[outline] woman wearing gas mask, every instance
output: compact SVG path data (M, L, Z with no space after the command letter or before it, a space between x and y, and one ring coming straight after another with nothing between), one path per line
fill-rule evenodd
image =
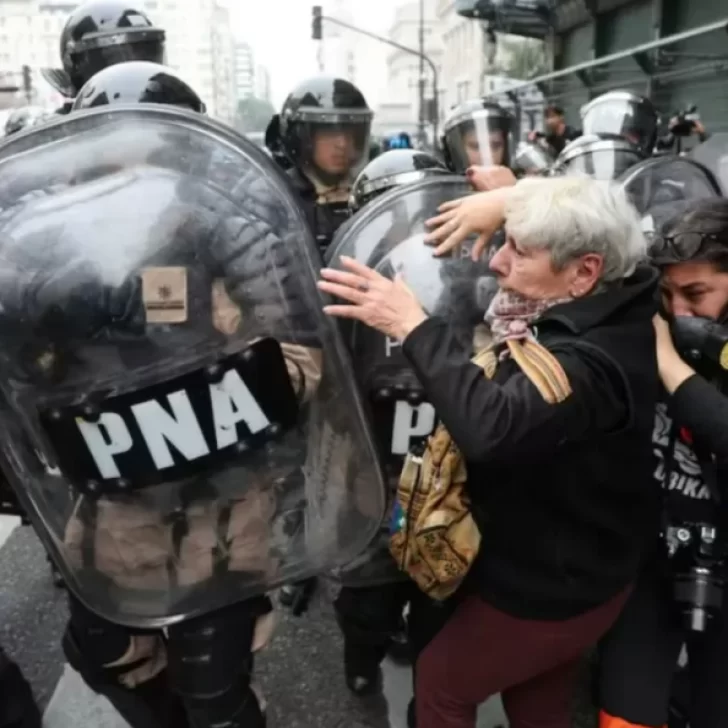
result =
M664 316L655 317L659 373L665 391L657 409L653 441L655 460L654 479L664 488L663 533L620 619L602 644L599 676L600 728L669 727L716 728L728 726L728 601L724 593L728 550L727 467L728 453L728 399L724 394L728 361L726 314L728 310L728 199L695 202L689 212L669 221L655 240L652 257L661 270ZM674 682L682 647L686 646L689 662L682 681Z

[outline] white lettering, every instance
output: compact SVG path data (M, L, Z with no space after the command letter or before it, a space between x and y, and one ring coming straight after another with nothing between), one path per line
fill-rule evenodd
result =
M150 401L131 406L132 410L156 467L160 470L174 465L174 461L168 445L170 442L189 462L210 453L209 449L187 394L184 390L168 395L167 399L172 410L173 414L168 413L157 401Z
M431 404L423 403L415 407L404 401L396 401L391 448L393 454L400 455L405 455L409 449L411 438L416 437L425 437L431 433L435 425L435 411Z
M694 498L698 498L699 490L703 485L699 479L685 477L684 482L682 488L683 495L687 497Z
M701 488L697 495L697 499L702 500L711 500L712 496L709 489L707 485L703 484Z
M401 346L400 342L395 339L390 337L385 337L385 349L387 358L392 356L392 351L397 348L400 348Z
M210 392L213 418L215 426L217 448L221 449L237 442L238 438L236 424L244 420L250 432L254 434L268 427L270 422L236 370L230 370L225 375L221 382L210 386Z
M115 413L103 413L96 422L90 422L81 418L76 418L76 423L91 455L102 478L120 478L120 472L114 460L114 456L129 451L133 445L132 437L122 417Z

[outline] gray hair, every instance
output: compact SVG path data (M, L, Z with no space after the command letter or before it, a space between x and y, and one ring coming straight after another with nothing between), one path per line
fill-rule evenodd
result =
M566 176L554 178L526 178L518 182L512 190L506 206L506 231L520 246L550 250L553 266L557 271L572 260L588 253L596 253L603 257L604 265L601 281L607 284L631 276L639 262L646 258L648 245L642 229L640 216L621 186L613 182L601 181L584 176Z

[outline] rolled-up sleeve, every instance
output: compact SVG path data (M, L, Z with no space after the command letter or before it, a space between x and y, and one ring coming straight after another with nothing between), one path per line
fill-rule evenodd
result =
M444 320L433 317L426 320L404 340L403 351L415 370L429 401L467 460L476 463L498 463L538 457L566 443L583 440L591 434L611 432L629 422L631 398L625 378L617 365L608 358L581 347L570 347L566 343L550 350L563 367L573 392L565 401L555 404L547 403L525 374L518 372L501 384L487 379L480 367L470 361L470 353L462 350Z

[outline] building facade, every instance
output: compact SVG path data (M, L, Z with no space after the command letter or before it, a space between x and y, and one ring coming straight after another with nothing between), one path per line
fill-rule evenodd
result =
M272 87L270 74L266 67L259 64L255 66L254 87L254 95L258 98L264 101L272 102Z
M387 58L387 74L386 97L378 106L374 122L376 131L383 134L405 130L415 136L419 127L421 65L418 55L390 47ZM420 3L416 1L403 4L396 9L393 23L388 36L393 42L418 52L420 45ZM438 71L438 87L442 79L443 44L436 15L436 0L425 0L423 6L424 52ZM425 84L425 100L431 102L434 95L434 79L430 64L425 64L423 72ZM427 134L432 134L428 117ZM438 97L442 91L438 88Z
M346 79L355 84L359 83L359 66L361 38L359 34L330 22L323 22L323 39L320 45L319 64L322 71L330 75ZM324 6L325 15L353 25L355 21L351 0L332 0Z
M167 34L167 63L181 74L205 101L212 116L229 123L233 120L236 102L234 59L234 44L230 28L231 24L227 6L220 0L201 0L197 4L181 0L143 0L142 6L154 23L164 28ZM41 79L40 69L47 67L60 67L59 38L67 16L80 4L63 0L0 0L0 73L13 74L20 80L22 65L31 67L33 83L32 102L51 108L60 104L63 99ZM26 102L22 95L16 100L19 105Z
M574 126L580 126L580 109L589 100L609 90L622 89L650 97L665 122L678 111L695 104L709 132L728 132L728 66L726 55L728 12L724 4L705 0L557 0L552 20L552 33L548 41L551 48L551 59L557 78L545 79L540 86L545 95L565 108L569 122ZM638 52L640 46L687 32L695 31L693 37L671 42L659 48ZM612 56L611 62L574 70L575 66Z
M31 70L32 91L28 100L24 92L17 94L15 99L7 100L14 105L22 105L28 102L50 108L57 108L62 102L63 98L40 77L40 68L60 66L60 34L69 13L76 7L77 3L55 0L0 0L0 74L20 88L23 84L22 67L26 64Z
M255 64L253 51L251 47L248 43L239 40L235 45L235 74L236 96L238 101L249 97L255 95Z

